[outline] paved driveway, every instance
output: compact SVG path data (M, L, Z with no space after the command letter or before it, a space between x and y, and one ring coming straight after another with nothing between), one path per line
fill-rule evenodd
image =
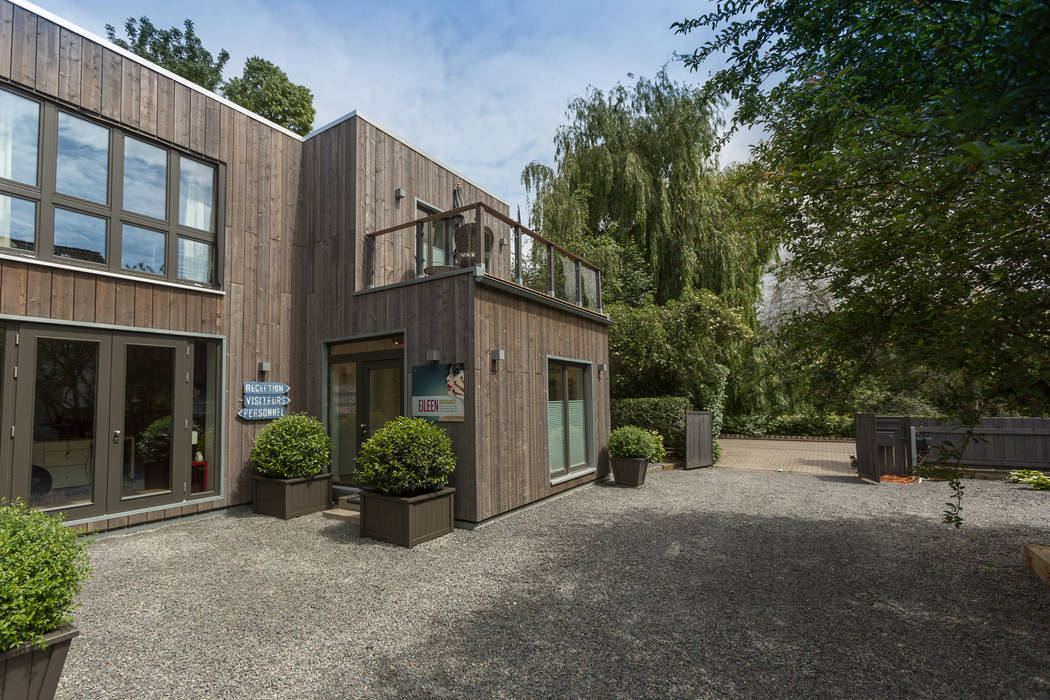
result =
M719 438L722 449L722 455L716 467L764 471L779 471L815 475L855 475L857 471L851 466L850 457L856 454L855 442L847 442L730 438Z

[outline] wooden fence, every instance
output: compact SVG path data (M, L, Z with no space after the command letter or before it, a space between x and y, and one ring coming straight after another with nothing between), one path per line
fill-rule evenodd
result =
M704 411L687 411L686 416L686 461L685 468L689 469L712 466L714 462L713 455L712 413Z

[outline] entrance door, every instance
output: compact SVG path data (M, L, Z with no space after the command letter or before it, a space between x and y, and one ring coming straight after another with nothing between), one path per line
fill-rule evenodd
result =
M356 455L361 444L377 429L392 419L403 414L403 362L399 352L396 357L376 358L377 353L365 353L352 356L329 356L328 427L333 444L333 472L336 483L353 484L352 475L356 468Z
M181 339L151 339L121 334L92 332L73 329L24 326L18 331L17 368L12 447L13 496L25 499L33 509L62 509L73 519L108 513L116 513L183 500L187 491L190 460L191 353L189 341Z

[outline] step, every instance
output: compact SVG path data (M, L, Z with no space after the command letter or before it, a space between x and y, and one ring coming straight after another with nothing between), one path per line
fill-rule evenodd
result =
M1042 579L1050 585L1050 546L1026 544L1024 550L1026 564Z
M334 508L322 512L326 518L328 518L346 521L359 521L360 515L359 511L340 508Z
M359 511L360 509L360 495L347 495L338 497L337 502L337 508L348 510Z

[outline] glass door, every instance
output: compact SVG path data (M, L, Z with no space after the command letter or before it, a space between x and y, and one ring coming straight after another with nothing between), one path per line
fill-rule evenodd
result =
M333 480L337 482L349 483L356 466L357 439L357 363L352 360L340 360L329 363L328 408L328 424L330 436L332 440L332 458Z
M403 373L402 360L392 360L364 362L359 363L359 375L358 382L361 389L362 406L365 410L361 414L358 429L358 444L362 443L376 430L391 420L403 414L403 402L402 379Z

